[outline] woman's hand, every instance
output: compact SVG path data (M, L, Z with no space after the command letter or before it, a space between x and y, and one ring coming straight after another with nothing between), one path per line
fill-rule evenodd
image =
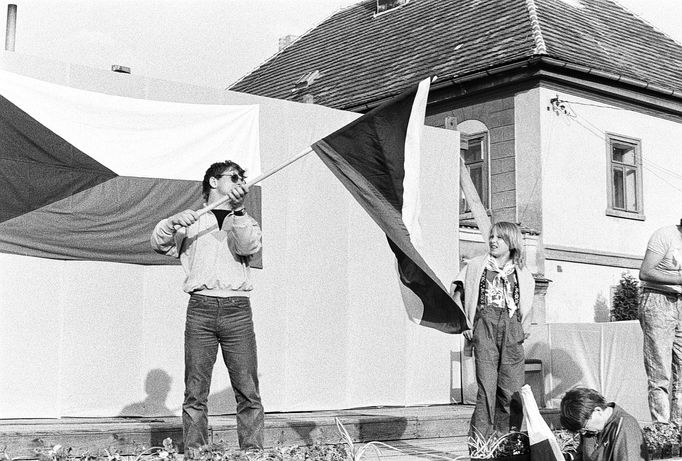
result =
M470 330L465 330L463 333L464 338L468 341L472 341L473 337L473 331L469 329Z

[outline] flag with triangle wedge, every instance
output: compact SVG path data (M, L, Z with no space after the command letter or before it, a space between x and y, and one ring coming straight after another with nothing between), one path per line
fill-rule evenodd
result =
M450 333L459 333L468 328L464 313L451 297L442 280L436 275L423 256L423 248L430 243L428 236L422 234L419 222L421 207L419 188L420 178L420 148L427 100L431 79L425 79L417 85L319 141L312 146L322 160L385 233L390 247L395 255L404 305L411 318L419 324Z
M151 250L148 240L154 225L161 219L187 208L197 209L202 206L201 183L205 171L212 162L233 159L248 171L249 176L260 175L258 120L258 105L241 105L237 106L176 103L129 98L86 91L53 84L0 70L0 252L55 259L104 261L140 264L178 264L176 260L158 255Z

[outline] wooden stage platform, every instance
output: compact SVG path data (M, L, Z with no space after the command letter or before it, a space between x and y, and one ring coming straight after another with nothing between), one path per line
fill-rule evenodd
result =
M430 453L440 453L437 458L449 453L453 458L466 452L466 436L473 405L437 405L416 407L365 408L330 411L281 413L265 413L265 443L266 447L310 445L314 443L332 444L342 442L335 421L338 417L355 442L381 441L388 442L402 450ZM18 419L0 421L0 451L4 447L9 458L35 458L35 449L60 444L65 447L71 447L74 454L97 451L103 449L114 450L123 455L135 455L145 448L161 445L162 440L169 437L179 444L182 440L181 417L145 418L106 418ZM235 415L209 417L211 440L237 447ZM541 410L548 423L558 426L558 410Z

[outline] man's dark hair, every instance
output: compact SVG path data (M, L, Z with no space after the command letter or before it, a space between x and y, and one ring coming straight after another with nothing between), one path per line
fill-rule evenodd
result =
M604 397L595 390L587 388L582 388L578 387L568 391L562 399L560 407L560 422L563 428L576 432L584 428L587 422L597 406L602 409L607 407L607 403Z
M207 200L211 189L210 180L211 177L219 178L219 176L229 169L234 169L242 178L246 178L245 171L242 167L235 162L228 160L225 161L213 163L207 170L203 179L202 188L202 193L205 201Z

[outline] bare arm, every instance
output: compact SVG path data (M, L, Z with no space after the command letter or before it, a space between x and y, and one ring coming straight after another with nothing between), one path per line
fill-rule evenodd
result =
M670 285L682 285L682 276L679 270L673 273L660 270L657 266L664 257L660 254L647 249L640 269L639 276L640 280L647 282Z

